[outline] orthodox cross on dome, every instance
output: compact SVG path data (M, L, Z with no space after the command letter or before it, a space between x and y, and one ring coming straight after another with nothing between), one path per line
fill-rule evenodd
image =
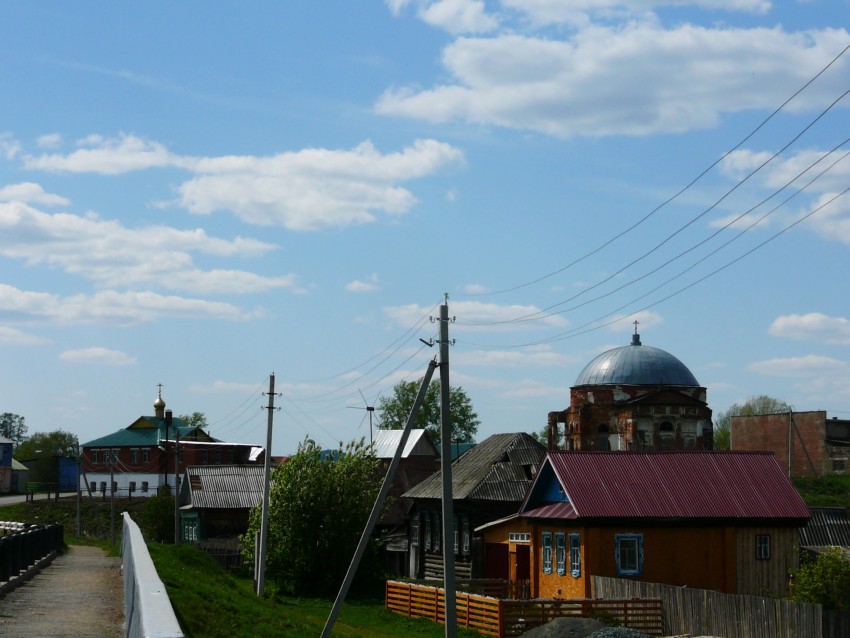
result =
M636 319L633 323L634 323L635 329L635 334L638 334L638 327L639 323Z
M158 397L161 398L161 390L163 386L163 384L159 383L158 385L157 383L158 391Z

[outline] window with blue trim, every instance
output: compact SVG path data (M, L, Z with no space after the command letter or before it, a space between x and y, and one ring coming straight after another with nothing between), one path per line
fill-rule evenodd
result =
M558 532L555 537L556 553L556 569L558 574L562 576L566 574L566 537L564 533Z
M619 534L615 536L616 544L616 552L615 556L617 572L617 576L640 576L642 572L644 556L643 545L643 534Z
M569 535L570 559L570 572L573 577L581 577L581 545L580 534L575 533Z
M542 537L542 558L543 572L547 574L552 574L552 536L551 532L543 532Z

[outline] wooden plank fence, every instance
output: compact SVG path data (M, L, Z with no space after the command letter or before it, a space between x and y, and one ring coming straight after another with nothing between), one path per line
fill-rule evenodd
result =
M743 596L622 579L593 576L592 581L592 595L604 598L647 598L658 599L662 602L664 635L706 635L733 638L835 638L849 635L845 633L824 633L821 606L755 596Z
M521 600L501 599L458 591L456 595L457 625L474 629L484 635L500 638L510 638L561 617L574 617L597 618L607 623L633 628L653 636L662 636L662 613L660 600L581 600L551 599ZM444 589L410 583L386 581L386 609L410 617L424 617L441 624L445 622Z

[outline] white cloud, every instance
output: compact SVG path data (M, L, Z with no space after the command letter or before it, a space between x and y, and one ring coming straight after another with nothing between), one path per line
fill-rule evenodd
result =
M540 132L559 137L673 133L716 126L722 115L752 109L773 108L822 68L845 45L849 35L842 29L787 33L780 28L764 29L705 28L684 23L667 30L653 20L642 20L615 27L591 25L565 40L508 34L487 38L458 38L443 50L443 63L453 81L430 89L398 88L387 90L376 103L378 113L442 122L458 120ZM832 101L833 86L827 81L814 87L787 107L790 111L809 108ZM842 75L837 68L830 78Z
M50 293L23 291L5 284L0 284L0 318L31 321L38 320L59 323L83 323L113 325L133 325L163 318L191 319L245 320L264 315L262 309L247 312L227 303L160 295L152 292L126 292L122 293L111 291L99 292L93 295L79 294L65 297Z
M217 380L209 384L193 384L189 387L189 391L193 393L212 394L218 394L223 392L241 394L253 394L259 397L262 391L264 386L253 385L244 383L221 381Z
M310 149L263 158L253 157L225 157L200 160L194 169L200 176L184 183L179 188L179 203L193 213L208 214L218 210L229 210L245 222L264 226L277 225L293 230L305 231L373 222L379 212L394 217L406 213L417 201L412 193L396 183L427 176L449 164L463 161L462 153L450 145L432 140L419 140L399 153L382 154L368 141L348 151Z
M528 320L542 311L538 307L526 305L502 305L472 301L450 302L449 309L450 315L456 317L456 322L452 324L452 331L481 331L485 330L506 331L526 330L543 326L563 328L570 324L567 320L557 315L547 316L543 315L533 320ZM395 323L407 327L413 325L430 312L428 308L414 304L383 308L384 314Z
M293 230L312 230L373 222L379 214L397 216L408 212L417 202L416 197L399 183L428 176L450 164L463 162L463 153L450 145L433 140L418 140L400 152L382 154L368 140L349 150L307 149L268 156L183 157L172 153L161 143L126 134L113 139L94 135L78 142L83 148L66 155L52 154L24 157L24 166L29 169L113 175L153 168L181 169L197 175L177 186L178 198L173 202L196 214L209 214L216 211L230 211L245 222L265 226L277 225Z
M769 327L769 333L775 336L800 340L809 340L832 344L850 345L850 320L843 317L831 317L820 313L815 312L802 315L795 314L777 317Z
M132 365L137 362L136 358L130 356L122 352L101 347L93 347L85 349L71 350L63 352L58 356L60 360L72 363L82 363L115 366L121 366Z
M47 134L37 137L37 145L41 148L56 148L60 146L62 142L62 136L56 132L52 134Z
M486 13L483 0L438 0L421 7L417 15L427 23L453 34L468 33L484 33L492 31L499 26L498 20Z
M521 380L502 390L501 395L508 398L517 399L542 398L547 397L568 401L569 393L569 387L565 386L558 386L534 380Z
M465 294L473 294L471 295L480 294L485 294L488 290L485 286L475 283L477 284L468 284L462 287Z
M190 162L171 154L162 144L132 135L124 134L114 139L106 139L96 135L90 136L77 144L84 147L67 155L56 154L36 156L25 156L23 165L29 169L60 172L93 173L112 175L156 167L183 166Z
M345 289L346 291L358 293L363 292L373 292L379 290L378 283L378 275L374 273L364 279L366 281L354 280L345 285Z
M21 147L20 143L9 134L7 133L0 133L0 156L6 157L4 159L10 160L14 159L20 151Z
M454 361L460 364L468 366L480 366L493 368L542 367L563 366L578 363L577 359L550 350L544 347L513 350L487 350L459 351L454 357Z
M35 345L47 343L47 339L30 334L24 332L14 328L4 326L0 326L0 344L11 345Z
M801 357L781 358L759 361L748 365L748 369L758 373L771 376L786 377L815 376L837 371L847 371L848 367L847 362L824 356L811 355Z
M47 264L97 282L100 286L125 288L148 287L211 294L266 292L278 288L295 289L298 280L294 274L266 277L243 271L218 269L203 271L194 265L191 252L220 257L249 258L263 255L275 249L274 245L256 240L237 237L231 240L210 237L202 229L180 230L164 227L127 228L117 221L104 221L93 215L82 217L70 214L48 214L18 202L0 204L0 255L11 258L25 260L28 265Z
M68 199L54 194L46 193L39 184L28 182L13 184L0 188L0 202L7 202L16 201L26 203L32 203L46 205L67 205L70 203Z

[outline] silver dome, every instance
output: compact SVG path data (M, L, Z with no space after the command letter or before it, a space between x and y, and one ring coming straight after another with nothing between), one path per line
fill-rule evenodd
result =
M692 373L679 359L665 351L654 347L644 346L640 343L639 335L635 334L630 345L611 349L599 355L587 364L576 380L574 386L598 385L668 385L701 387Z

